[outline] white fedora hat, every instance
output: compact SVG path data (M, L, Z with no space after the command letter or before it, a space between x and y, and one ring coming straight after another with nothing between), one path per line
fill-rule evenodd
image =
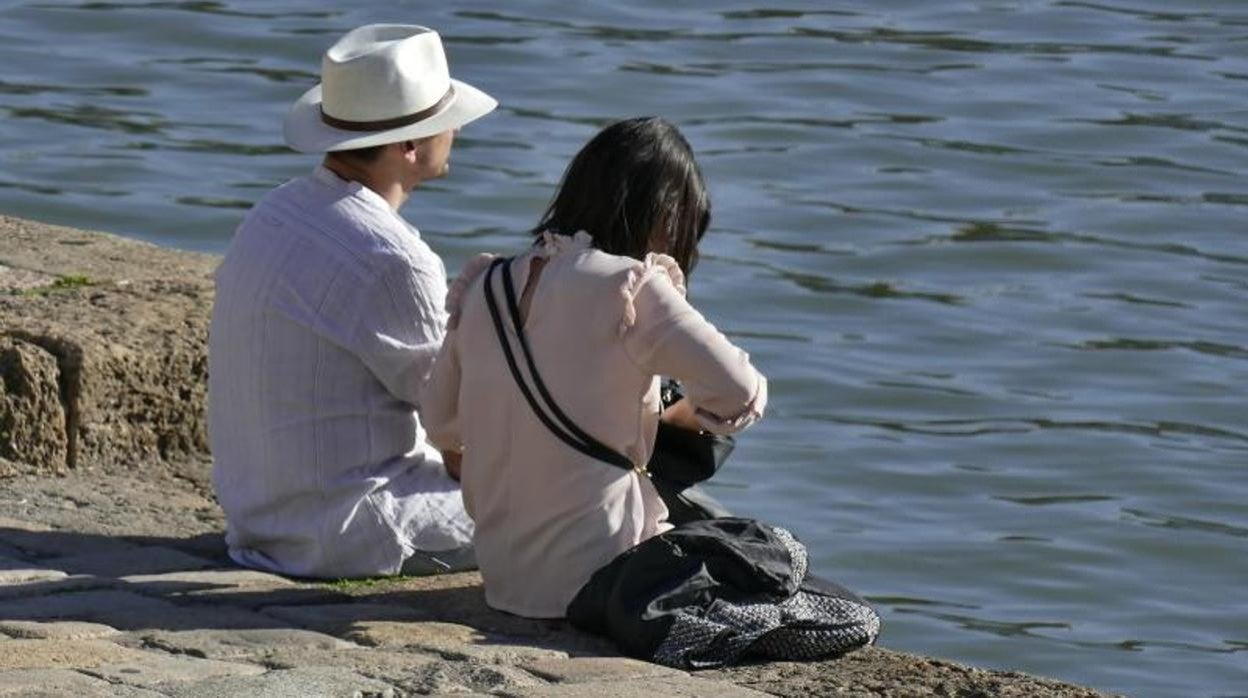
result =
M355 149L426 137L460 127L494 110L498 101L475 87L451 78L439 34L426 27L411 25L377 24L353 29L326 51L322 65L322 83L306 92L291 108L284 122L285 142L296 151L313 153Z

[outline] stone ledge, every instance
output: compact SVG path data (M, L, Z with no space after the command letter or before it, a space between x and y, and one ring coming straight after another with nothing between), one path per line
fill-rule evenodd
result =
M388 581L360 586L247 584L256 577L193 571L222 564L221 517L210 501L205 423L206 341L216 257L168 250L127 239L0 216L0 479L0 556L15 559L11 569L95 571L97 575L8 583L9 597L0 594L1 695L28 689L91 695L171 695L176 696L443 693L527 695L728 695L961 696L1099 696L1092 690L1011 672L987 671L874 647L824 662L758 664L687 674L615 656L609 644L559 623L526 620L492 611L483 604L478 574ZM209 661L241 662L249 675L169 677L198 651ZM130 675L157 690L114 684L80 673L104 665L96 674L123 681ZM188 553L142 557L154 548ZM200 663L196 668L234 670Z
M212 298L211 273L217 261L213 256L178 252L123 238L0 216L0 287L8 291L0 294L0 377L5 385L0 397L0 457L29 465L35 472L56 474L78 467L126 469L208 451L203 408L206 392L206 337Z

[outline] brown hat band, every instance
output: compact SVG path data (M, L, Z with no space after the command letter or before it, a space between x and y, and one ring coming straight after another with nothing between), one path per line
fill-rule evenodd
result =
M431 117L442 110L454 98L454 90L453 85L436 103L427 108L412 114L378 121L354 121L339 119L325 113L323 103L321 109L321 118L322 122L334 128L342 130L358 132L379 132L411 125Z

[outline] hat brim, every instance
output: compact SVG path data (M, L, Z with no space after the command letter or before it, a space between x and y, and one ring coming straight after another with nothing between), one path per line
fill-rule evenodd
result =
M449 103L439 112L414 124L384 131L366 132L343 130L326 125L321 118L322 88L319 84L302 95L291 108L285 119L283 131L286 144L298 152L317 153L363 148L426 137L461 127L495 109L497 101L482 91L466 83L451 78L454 93Z

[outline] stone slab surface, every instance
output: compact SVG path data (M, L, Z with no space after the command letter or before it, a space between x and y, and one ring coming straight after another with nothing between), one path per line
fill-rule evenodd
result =
M268 606L260 608L261 613L286 621L294 625L340 636L358 622L397 620L421 620L428 617L427 612L408 606L389 604L360 602L318 605Z
M354 624L342 637L363 645L392 648L397 647L412 648L438 655L448 659L470 659L478 663L501 664L513 664L542 659L562 659L568 656L566 652L527 644L528 638L522 639L487 634L466 625L439 622L365 621Z
M7 476L24 469L22 463L31 463L34 471L51 475L66 473L68 461L67 419L60 388L61 373L57 357L41 346L18 337L0 335L0 446L0 457L6 457L2 473Z
M251 676L262 674L267 670L254 665L188 657L170 656L153 652L148 652L141 656L125 662L107 663L83 669L84 673L113 683L160 690L168 684L195 682L218 677Z
M38 558L59 557L106 552L119 552L135 547L123 541L86 536L74 531L55 530L49 526L31 521L15 519L8 516L0 516L0 541L8 546L16 548L30 556Z
M350 597L322 584L300 584L283 577L258 571L233 568L146 575L132 575L119 578L125 590L146 595L162 596L182 603L215 604L226 604L255 609L273 606L320 605L350 602Z
M31 270L11 267L0 264L0 292L13 294L35 288L53 285L58 276Z
M142 546L120 551L94 552L56 559L51 563L68 572L119 578L203 569L215 566L214 562L171 548L156 546Z
M611 644L556 622L526 620L486 607L475 573L323 587L358 597L357 603L325 603L312 584L257 586L147 580L127 589L119 577L187 572L230 564L222 544L223 517L212 496L204 412L207 326L212 299L211 272L220 258L166 250L120 238L0 216L0 277L49 281L29 293L0 294L1 380L0 430L19 437L0 453L0 555L39 568L94 575L1 584L0 623L45 621L5 632L0 644L10 665L43 667L0 669L0 695L223 696L446 694L640 696L749 694L752 689L779 695L1019 697L1090 698L1094 691L1012 672L986 671L873 648L824 662L749 665L685 676L594 657L614 653ZM348 635L372 646L326 650L323 639L283 642L277 635L254 638L254 652L221 638L188 640L176 656L157 646L115 644L143 633L281 630L297 627ZM271 669L262 674L165 681L157 691L107 682L80 672L95 666L119 667L114 679L155 680L161 670L139 668L140 659L181 666L215 646L219 652L247 651L239 656L205 658ZM197 560L152 566L152 548L179 550ZM130 632L91 638L90 622ZM73 583L116 586L75 591Z
M574 683L564 683L535 687L513 692L514 696L535 697L592 696L596 698L651 698L658 696L677 698L761 698L769 694L724 682L690 677L671 677L667 678L639 679L628 681L605 681Z
M0 557L0 587L27 583L60 579L68 576L64 571L33 565L27 561Z
M524 669L546 680L559 683L579 683L663 677L686 676L685 672L681 672L664 666L623 657L575 657L564 659L549 659L533 661L524 665Z
M813 695L881 696L989 696L993 698L1095 698L1105 695L1090 689L1013 672L988 671L937 659L867 647L836 659L822 662L772 662L743 665L699 673L700 677L715 679L753 688L775 695L795 698Z
M69 477L51 479L34 475L22 475L6 479L0 490L0 517L6 517L11 523L0 524L0 543L19 535L27 546L45 551L28 557L58 557L97 552L107 552L143 545L169 546L228 565L222 533L225 518L211 497L211 462L207 457L180 461L175 471L136 461L134 473L80 471Z
M23 669L19 670L0 671L0 696L28 698L64 698L69 695L75 698L162 698L162 694L144 689L114 685L102 680L68 669Z
M246 657L235 657L237 661L245 660L273 669L286 669L308 666L337 667L398 685L408 682L415 671L423 665L445 661L439 657L408 649L392 650L356 647L352 649L337 649L333 650L287 646L258 647Z
M514 666L506 665L480 664L472 662L442 660L420 665L391 681L406 694L451 694L476 693L511 696L522 695L527 691L539 690L549 685L533 675Z
M358 649L357 645L331 636L303 629L277 628L271 629L156 631L143 631L127 633L113 641L128 647L160 650L169 653L209 659L226 660L255 656L278 650L289 650L299 653L315 650L330 651ZM0 625L1 633L5 626Z
M212 607L178 606L162 600L120 591L87 591L52 595L31 600L25 599L0 603L0 619L23 620L75 620L100 623L124 630L154 629L177 630L223 628L271 628L285 626L281 621L243 609L230 607Z
M101 640L15 639L3 641L4 652L0 652L0 670L39 668L77 668L97 666L103 664L141 659L145 653Z
M394 698L396 691L389 684L339 669L322 667L306 667L294 669L270 671L262 675L253 677L222 677L176 686L166 686L161 690L172 698L236 698L240 696L263 696L267 698L307 698L313 696L348 696L362 698Z
M249 569L230 568L228 569L205 569L190 571L184 569L156 574L141 574L127 575L120 578L124 582L136 586L144 586L156 592L173 592L224 587L234 588L247 587L290 587L296 584L285 577Z
M74 621L45 622L31 621L13 621L0 621L0 634L15 639L80 640L103 638L111 638L120 634L117 629L104 624Z
M73 591L82 591L112 588L117 585L115 580L87 575L73 575L47 580L8 585L0 585L0 602L16 599L27 598Z

